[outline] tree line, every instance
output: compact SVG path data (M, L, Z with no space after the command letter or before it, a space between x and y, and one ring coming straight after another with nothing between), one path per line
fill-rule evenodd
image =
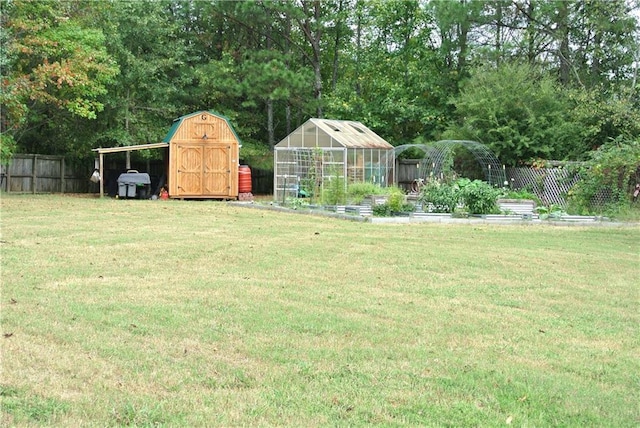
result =
M15 152L65 155L71 159L87 159L91 148L159 142L175 118L199 110L213 110L228 117L243 141L242 156L246 159L267 159L275 144L311 116L361 121L394 145L450 139L470 139L487 144L506 165L516 165L536 159L580 160L608 141L629 142L640 140L640 105L638 67L640 61L639 2L635 0L336 0L247 1L193 0L125 1L3 0L0 31L1 103L1 151L3 163Z

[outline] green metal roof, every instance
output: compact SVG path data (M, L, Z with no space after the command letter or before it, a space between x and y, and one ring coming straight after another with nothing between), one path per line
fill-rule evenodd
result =
M192 113L188 114L175 119L169 131L165 137L161 142L169 143L175 134L177 130L183 121L188 118L204 113L208 113L217 117L225 121L229 127L231 131L237 140L240 145L241 141L230 122L229 118L218 113L213 111L199 111Z

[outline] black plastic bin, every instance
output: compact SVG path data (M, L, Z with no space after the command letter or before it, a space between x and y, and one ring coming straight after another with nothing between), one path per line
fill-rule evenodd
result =
M148 173L128 172L120 175L117 180L118 184L118 198L128 198L147 199L149 196L149 190L151 182L150 177Z

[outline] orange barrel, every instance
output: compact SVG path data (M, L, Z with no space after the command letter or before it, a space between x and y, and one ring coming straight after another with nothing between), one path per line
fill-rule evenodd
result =
M240 165L238 170L239 174L239 180L238 189L239 193L251 193L252 188L251 173L249 166L245 165Z

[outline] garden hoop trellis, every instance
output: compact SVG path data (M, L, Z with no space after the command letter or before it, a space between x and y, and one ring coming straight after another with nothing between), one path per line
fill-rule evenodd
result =
M461 146L468 150L472 155L482 170L486 181L495 187L499 187L503 186L506 180L505 167L493 153L483 144L475 141L465 140L441 140L432 144L408 144L399 146L394 149L396 159L404 152L410 149L415 149L420 150L425 154L418 165L418 176L420 180L426 180L434 178L442 178L448 173L447 168L447 164L453 163L453 156L456 149Z

